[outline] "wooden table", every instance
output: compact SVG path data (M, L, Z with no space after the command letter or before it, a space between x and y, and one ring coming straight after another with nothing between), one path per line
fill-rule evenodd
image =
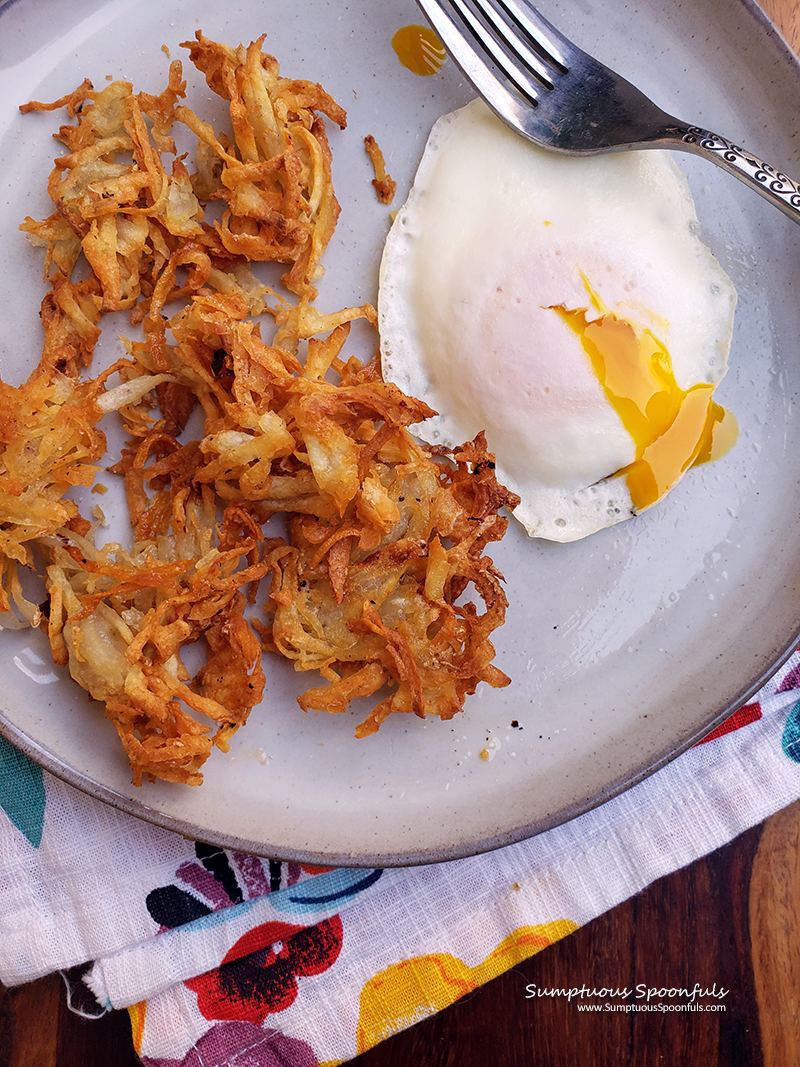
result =
M739 837L729 845L666 878L433 1017L387 1041L352 1062L353 1067L495 1067L648 1067L670 1063L684 1067L798 1067L800 1063L800 801ZM134 1067L139 1063L132 1046L127 1012L114 1012L97 1021L86 1021L67 1010L61 977L52 975L23 987L0 991L0 1067ZM526 996L527 985L539 988L634 986L681 987L698 981L727 989L723 1011L711 1013L586 1014L562 998ZM795 50L800 50L800 0L762 0L762 5Z

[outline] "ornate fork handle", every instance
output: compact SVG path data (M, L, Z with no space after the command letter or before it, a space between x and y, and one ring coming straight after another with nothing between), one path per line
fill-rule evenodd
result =
M711 160L758 192L796 222L800 222L800 186L789 177L741 147L714 133L695 126L677 126L668 128L662 145L697 154Z

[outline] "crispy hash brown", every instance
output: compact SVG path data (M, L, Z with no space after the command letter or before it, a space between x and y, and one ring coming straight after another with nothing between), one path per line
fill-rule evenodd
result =
M492 632L503 622L506 604L500 576L483 549L507 529L498 509L518 501L496 481L483 435L454 451L419 446L406 429L433 412L381 379L378 357L366 364L344 352L353 319L377 320L371 304L323 315L315 306L322 256L338 217L324 115L344 129L347 115L318 84L284 79L260 40L235 49L198 35L184 46L212 90L228 102L232 133L216 131L186 105L181 63L171 63L167 87L155 97L116 81L97 93L88 81L57 102L25 104L23 112L64 108L76 122L58 130L67 153L57 158L47 186L55 210L41 222L27 217L21 229L46 249L43 357L26 384L0 387L0 607L4 624L42 626L55 659L96 700L118 731L138 785L145 776L196 785L213 746L223 749L264 695L264 650L288 659L298 671L318 670L325 682L299 697L301 708L342 713L357 696L377 699L356 736L372 734L393 711L452 718L481 680L498 687L509 680L493 663ZM99 543L97 524L82 514L70 491L93 485L101 465L124 480L132 528L128 543ZM104 313L121 311L142 331L112 368L88 376ZM43 570L47 600L35 605L24 594L18 567ZM190 174L174 143L176 123L197 137L196 170ZM128 437L119 455L109 458L100 422L119 417ZM260 281L252 263L281 263L284 296ZM273 336L266 342L257 315L274 320Z

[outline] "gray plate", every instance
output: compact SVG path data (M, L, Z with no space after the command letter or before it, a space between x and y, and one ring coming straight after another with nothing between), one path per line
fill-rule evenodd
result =
M721 171L683 156L707 242L738 287L740 301L730 368L718 397L740 420L740 441L725 459L690 473L667 500L643 516L571 546L530 541L516 527L493 555L507 579L511 604L496 661L514 680L505 691L481 690L451 724L394 716L375 737L358 743L352 733L362 708L338 717L300 713L294 699L310 680L271 660L267 693L228 755L214 754L200 790L161 784L134 789L113 728L64 674L52 666L40 633L5 631L0 638L0 732L49 770L104 801L189 836L286 859L356 866L399 865L454 858L498 847L566 820L633 784L685 749L750 696L797 643L800 626L800 539L794 536L800 505L800 427L793 408L800 381L799 228ZM330 132L342 219L329 253L320 304L326 310L376 297L377 265L390 216L374 197L362 137L375 134L404 198L433 120L472 96L451 63L436 78L416 78L399 65L389 44L395 29L420 20L413 3L354 0L346 5L310 0L299 9L269 0L226 6L204 0L134 0L78 5L15 0L0 6L0 214L5 247L0 274L0 371L7 382L23 381L40 352L41 258L16 231L23 216L50 213L43 188L57 145L49 138L58 117L17 115L17 102L57 98L89 74L100 87L108 74L133 80L137 87L158 92L164 83L168 59L196 29L233 44L269 32L268 43L287 75L317 79L349 109L349 130ZM800 174L800 78L795 60L759 11L736 0L643 0L632 9L609 0L542 3L543 11L581 45L630 78L668 111L725 134L796 176ZM99 361L114 358L116 333L132 331L121 321L107 325ZM195 78L189 99L203 113L219 108ZM102 500L112 515L123 514L119 492Z

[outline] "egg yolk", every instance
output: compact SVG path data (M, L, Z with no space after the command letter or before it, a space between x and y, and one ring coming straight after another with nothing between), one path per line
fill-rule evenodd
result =
M446 58L445 48L434 32L426 26L410 25L399 29L392 39L392 45L402 65L418 75L429 76L439 72Z
M617 473L625 475L634 506L640 510L654 503L664 495L690 466L718 457L730 448L736 439L736 420L712 400L713 385L701 383L683 391L675 380L668 351L649 329L639 323L623 318L605 307L586 284L600 314L598 318L588 320L588 308L570 309L560 305L552 308L579 338L606 396L634 441L636 460Z

